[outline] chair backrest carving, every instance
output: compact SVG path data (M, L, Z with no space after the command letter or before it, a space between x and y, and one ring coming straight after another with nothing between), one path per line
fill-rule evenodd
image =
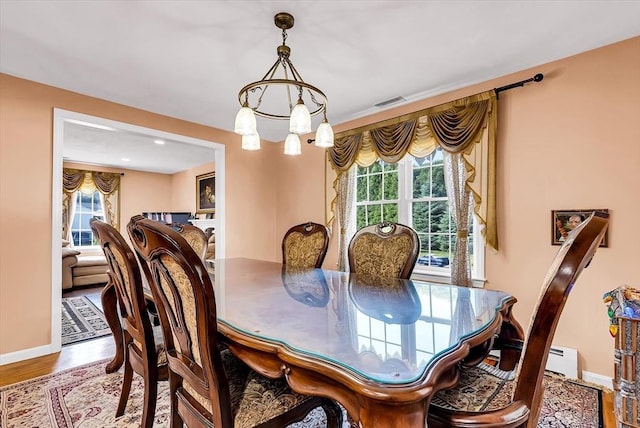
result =
M324 260L328 248L329 238L329 232L326 226L316 223L308 222L291 227L285 234L282 241L282 248L283 264L292 268L320 268Z
M419 253L420 243L417 233L410 227L398 223L385 222L368 226L361 229L353 236L348 248L348 255L350 271L355 273L383 277L408 279L413 271Z
M185 239L198 255L203 259L205 258L208 248L208 238L203 230L191 224L172 223L168 224L171 228L185 238Z
M171 397L186 406L194 415L199 412L195 409L205 408L212 416L214 426L234 426L228 384L218 345L216 310L214 288L201 257L182 235L169 226L140 217L134 217L128 225L128 231L133 245L140 257L148 266L149 282L161 321L170 371Z

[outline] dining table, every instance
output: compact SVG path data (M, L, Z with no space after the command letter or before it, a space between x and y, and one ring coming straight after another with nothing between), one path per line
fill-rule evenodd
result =
M476 365L486 357L503 323L507 321L516 298L502 291L396 278L383 278L325 269L294 269L280 263L244 258L229 258L206 262L215 293L218 331L222 340L231 351L254 370L270 378L284 377L292 389L300 393L331 398L343 405L352 420L364 427L425 427L430 402L437 391L455 386L461 365ZM114 290L103 290L103 305L116 342L116 355L106 370L115 372L122 363L122 337L118 338L117 301Z

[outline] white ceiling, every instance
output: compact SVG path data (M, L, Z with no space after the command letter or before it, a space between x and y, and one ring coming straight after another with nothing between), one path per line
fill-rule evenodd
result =
M305 81L322 89L328 97L328 119L333 125L380 110L373 105L400 95L408 102L484 81L639 35L640 31L640 0L570 0L346 1L214 1L166 0L160 1L0 0L0 72L177 118L229 130L239 107L238 92L245 84L261 79L276 59L276 48L281 42L281 31L273 25L273 15L284 10L295 17L295 26L288 31L287 45L292 48L291 59ZM261 138L272 141L283 141L287 131L285 122L257 118ZM313 118L315 127L321 118Z
M86 125L92 122L81 121L75 122L65 121L63 128L63 159L67 161L106 166L165 174L172 174L205 164L213 162L215 158L214 149L204 146L189 144L164 137L153 136L143 132L135 132L124 126L119 126L115 123L111 123L102 129L101 121L95 121L101 128Z

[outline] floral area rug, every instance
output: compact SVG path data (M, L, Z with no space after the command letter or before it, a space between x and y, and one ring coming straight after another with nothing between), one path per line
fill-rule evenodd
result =
M62 298L62 323L61 327L62 335L62 346L112 334L103 314L86 296L78 296L74 297Z
M16 427L65 428L75 427L104 428L140 427L144 391L141 377L134 375L132 389L124 415L116 420L115 416L122 380L122 371L105 375L105 365L109 361L105 360L57 373L29 380L0 388L0 426L10 428ZM538 427L569 427L592 428L602 427L601 402L601 390L560 378L546 376L545 381L545 398ZM154 427L169 427L170 404L168 397L168 382L160 382ZM290 428L318 428L326 426L324 412L316 408L304 421L291 425ZM344 428L349 427L345 417Z

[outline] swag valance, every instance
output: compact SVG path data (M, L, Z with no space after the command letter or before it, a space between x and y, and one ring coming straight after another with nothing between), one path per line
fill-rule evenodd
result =
M92 193L97 190L106 195L111 194L119 189L120 179L120 174L94 171L78 170L75 169L63 168L63 188L66 193L74 193L77 191L88 194Z
M389 163L396 163L408 153L416 157L426 157L438 147L449 153L462 154L466 172L466 186L473 195L474 211L483 228L482 232L487 245L497 250L498 244L495 205L495 157L497 122L496 96L494 90L478 94L374 124L336 134L334 147L327 150L329 161L338 176L334 184L334 190L342 174L350 169L354 163L363 167L369 166L379 159Z
M117 229L119 229L119 216L120 218L119 202L120 174L94 171L63 168L63 206L62 210L63 224L63 238L71 240L70 231L75 209L75 199L73 195L79 191L84 194L91 194L98 190L102 196L103 206L105 217L105 221Z

